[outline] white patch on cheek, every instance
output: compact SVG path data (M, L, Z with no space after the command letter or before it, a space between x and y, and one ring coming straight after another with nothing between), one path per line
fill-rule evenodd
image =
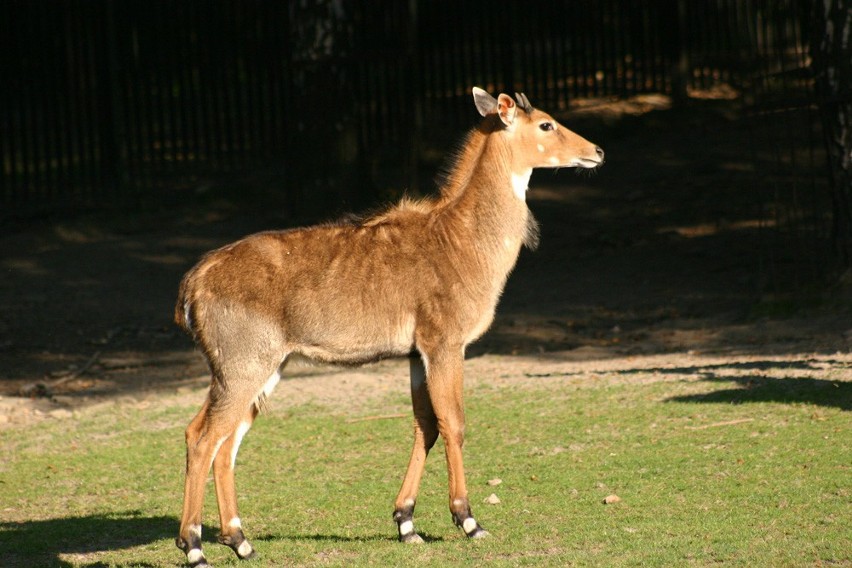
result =
M545 151L545 147L541 144L537 144L537 148L540 153L542 153Z
M560 161L559 160L556 156L551 156L548 160L549 163L555 166L558 165L559 165Z

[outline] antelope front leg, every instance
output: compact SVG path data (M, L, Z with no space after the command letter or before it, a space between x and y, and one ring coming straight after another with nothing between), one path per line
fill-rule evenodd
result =
M437 422L427 390L425 368L420 355L410 357L410 369L412 404L415 421L414 445L406 474L401 488L395 502L394 519L398 526L400 542L417 543L424 542L416 532L413 524L413 513L427 455L438 438Z
M488 534L473 517L467 493L462 452L464 442L465 422L463 403L463 348L454 353L441 353L428 359L427 372L427 386L432 404L437 420L438 429L444 440L448 472L450 510L454 523L462 529L469 538L481 538Z

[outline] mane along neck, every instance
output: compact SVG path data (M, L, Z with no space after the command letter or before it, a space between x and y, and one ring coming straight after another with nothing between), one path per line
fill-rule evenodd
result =
M442 201L454 200L459 197L464 191L471 181L475 168L480 161L492 130L483 123L469 132L455 152L453 157L443 175L443 181L440 192Z
M522 244L534 249L538 240L538 227L524 200L524 193L528 179L527 172L516 174L512 169L512 141L507 139L497 116L489 116L475 129L471 131L456 156L452 169L448 172L438 205L441 210L439 224L450 230L456 242L466 242L494 258L505 259L495 264L502 270L513 265ZM523 191L519 191L519 184L523 184Z
M523 198L530 172L517 174L512 171L512 152L510 141L503 139L502 124L496 116L489 116L468 133L445 171L439 198L418 200L404 199L389 209L357 223L362 226L376 226L399 221L411 215L432 215L435 223L446 230L453 227L444 237L451 235L459 242L470 242L474 240L488 249L493 241L505 248L505 242L522 243L534 249L538 240L538 227Z
M518 195L517 184L528 182L525 175L516 175L512 170L512 151L509 140L505 139L501 124L496 116L490 116L469 134L465 145L458 155L442 192L442 198L455 201L464 209L469 208L473 210L514 209L513 205L521 204L523 211L527 209L522 199L514 199ZM517 178L524 178L522 183Z

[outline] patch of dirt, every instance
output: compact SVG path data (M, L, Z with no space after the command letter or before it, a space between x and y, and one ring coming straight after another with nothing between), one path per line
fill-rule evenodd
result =
M566 122L607 151L607 164L592 176L537 171L527 199L542 228L541 247L535 252L524 251L505 291L493 329L469 350L468 374L472 383L506 376L517 381L563 373L596 375L605 371L644 368L694 368L697 360L718 364L763 361L819 361L813 372L848 378L852 327L849 290L820 285L811 256L798 253L760 217L766 195L750 191L773 165L759 157L772 154L755 147L745 156L743 145L765 143L753 133L754 124L738 119L730 101L673 110L654 98L623 107L587 108ZM203 360L171 321L178 280L203 252L255 231L285 226L284 216L219 206L205 209L40 224L0 236L0 428L26 425L44 418L63 419L101 403L143 404L157 397L177 397L200 406L207 377ZM391 389L407 392L406 364L390 362L357 370L312 369L304 379L286 384L287 405L309 400L342 404ZM613 376L630 381L627 372Z

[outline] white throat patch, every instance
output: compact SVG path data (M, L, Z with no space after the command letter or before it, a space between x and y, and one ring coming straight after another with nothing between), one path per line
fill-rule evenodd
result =
M519 174L513 173L511 175L511 180L514 194L521 200L524 201L526 192L528 188L530 176L531 178L532 168Z

